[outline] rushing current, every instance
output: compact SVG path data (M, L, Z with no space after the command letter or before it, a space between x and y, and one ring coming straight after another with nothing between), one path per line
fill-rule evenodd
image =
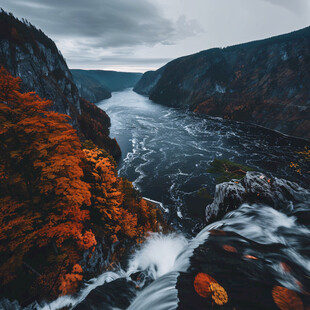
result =
M84 289L75 297L67 296L61 297L52 303L41 306L37 309L44 310L70 309L79 310L112 310L125 309L122 299L129 304L128 310L176 310L179 302L178 292L176 286L181 273L185 273L190 265L190 259L196 249L204 243L208 244L209 235L216 228L228 233L235 232L240 235L239 239L244 246L245 251L256 257L268 266L268 275L263 280L265 285L267 281L275 281L291 290L302 291L307 288L307 284L303 286L297 277L304 279L310 275L310 252L305 250L310 233L309 228L299 224L295 218L264 205L256 206L244 204L238 210L228 213L222 220L209 225L193 238L187 239L180 234L175 233L166 235L156 233L150 236L141 247L130 259L126 270L119 269L114 272L106 272L87 283ZM252 277L263 273L261 263L254 260L252 264L250 273ZM284 261L293 265L296 272L286 273L281 267ZM137 273L142 274L152 283L146 286L144 280L131 277ZM252 240L256 245L261 244L256 248L251 248L247 245L246 240ZM244 262L239 261L239 268L244 268ZM122 280L128 285L119 285ZM247 275L245 279L246 283L250 280ZM128 283L134 283L134 289ZM229 266L229 261L225 263ZM210 267L218 268L214 265ZM140 285L143 289L139 289Z
M211 162L216 158L228 160L249 166L255 170L286 179L296 181L303 185L308 181L304 176L297 173L290 167L290 162L298 161L299 157L295 152L307 145L304 141L294 139L260 128L216 118L202 118L193 113L178 109L171 108L154 103L147 98L135 93L131 89L114 93L110 99L102 101L99 105L111 118L111 136L116 138L122 150L122 159L119 166L120 175L131 180L144 196L161 202L168 207L172 221L178 216L178 223L182 223L182 231L186 227L193 229L196 234L203 226L199 220L203 218L204 210L204 205L199 206L196 197L197 192L201 189L206 189L212 197L216 184L215 176L207 172Z
M302 291L302 285L306 286L310 272L310 262L309 251L305 251L310 234L309 226L299 223L295 216L272 208L266 205L254 205L244 204L238 209L227 214L224 219L207 226L203 222L203 216L190 210L195 207L195 194L202 188L207 189L212 196L216 184L215 176L206 171L210 164L215 158L224 158L253 168L269 175L292 180L307 188L307 179L290 168L290 162L299 160L296 150L302 149L307 143L260 128L214 118L202 118L190 112L158 105L130 90L114 93L112 98L101 102L99 106L108 113L112 121L111 136L116 138L122 150L122 158L119 164L119 174L131 180L145 197L161 202L177 232L166 235L153 233L146 241L130 258L126 267L120 267L112 272L106 272L85 284L84 288L75 296L64 296L51 303L36 307L44 310L69 309L84 310L88 309L103 310L127 309L132 310L168 310L177 309L179 300L177 285L182 285L182 276L188 272L191 256L200 254L195 252L200 246L215 247L209 233L219 229L230 234L236 233L241 236L229 235L227 243L232 238L241 244L243 251L256 259L250 269L255 274L259 274L265 264L268 268L267 272L269 280L296 291ZM289 275L283 271L283 261L294 266L296 274L292 271Z

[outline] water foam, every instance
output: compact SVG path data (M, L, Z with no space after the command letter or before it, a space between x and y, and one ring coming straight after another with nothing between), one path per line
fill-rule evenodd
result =
M184 236L175 234L164 235L162 234L152 234L150 238L144 243L139 251L135 253L129 264L128 273L132 273L138 271L145 271L154 280L163 275L169 272L174 270L175 262L179 255L188 244L187 240Z

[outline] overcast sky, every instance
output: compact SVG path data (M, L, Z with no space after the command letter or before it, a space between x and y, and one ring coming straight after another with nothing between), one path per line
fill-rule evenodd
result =
M264 38L296 30L310 25L310 0L134 0L0 0L0 5L4 10L12 12L16 17L28 19L32 24L41 29L54 40L64 56L70 68L95 69L109 69L121 71L130 71L143 72L147 70L158 68L174 58L214 47L222 47L230 45Z

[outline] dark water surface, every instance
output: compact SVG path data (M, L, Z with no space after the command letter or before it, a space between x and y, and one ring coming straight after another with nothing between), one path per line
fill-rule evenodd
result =
M144 196L164 203L169 208L172 219L177 214L182 223L188 221L191 227L198 222L197 230L202 228L198 220L203 214L204 205L197 206L197 192L202 188L212 195L216 186L215 176L207 172L207 169L215 158L224 159L243 164L272 176L280 177L297 182L303 186L308 186L306 177L295 172L290 166L290 162L299 160L299 156L295 152L308 144L303 141L286 137L268 130L257 127L215 118L203 118L187 111L171 108L154 103L147 98L137 94L130 90L113 93L113 97L98 104L111 117L111 136L116 138L123 153L119 168L120 175L129 179L141 192ZM198 218L196 222L189 219L194 217Z

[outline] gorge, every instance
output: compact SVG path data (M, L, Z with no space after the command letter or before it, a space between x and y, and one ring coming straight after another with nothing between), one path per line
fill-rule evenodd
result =
M188 309L201 309L209 301L198 296L193 289L194 280L198 272L211 275L224 286L230 300L226 309L232 309L235 304L241 309L266 309L278 309L270 296L276 282L297 292L305 305L310 301L303 291L310 285L305 275L310 273L309 258L306 248L309 231L309 191L299 186L308 187L308 178L293 171L288 164L291 159L298 160L298 155L290 150L301 149L307 144L302 140L298 140L252 126L225 120L199 117L193 113L156 104L130 90L114 93L113 97L98 104L111 116L111 136L116 138L122 150L122 158L119 164L119 173L132 181L145 197L163 202L167 215L176 232L165 235L153 234L146 241L124 264L91 280L76 296L61 297L50 304L37 304L38 309L59 309L70 306L75 310L98 309ZM247 184L253 193L251 199L247 200L237 191L235 182L221 184L215 189L215 175L206 171L214 157L222 157L248 165L261 172L249 172L240 184ZM225 206L232 206L226 212L224 218L206 226L204 215L208 200L203 200L200 211L197 207L197 193L202 187L208 189L214 197L213 204L208 206L213 210L226 198ZM263 298L259 300L244 297L244 293L255 294L258 287ZM298 185L279 178L297 181ZM236 210L232 207L233 199L240 198L234 202ZM306 162L302 169L308 169Z
M308 310L310 306L310 233L309 82L309 28L283 36L222 49L212 49L174 60L158 70L142 74L97 70L70 70L55 43L33 25L2 11L0 17L0 277L0 310L171 310L230 309Z
M309 88L309 65L310 27L295 32L263 40L222 48L211 49L176 59L155 71L146 72L134 89L138 93L149 96L151 100L170 106L187 108L201 114L230 119L258 125L290 135L310 139L310 131Z
M299 180L300 186L309 187L308 175L296 173L289 165L291 161L299 161L295 150L301 150L309 144L305 141L294 139L253 126L217 118L203 118L192 113L179 109L166 107L155 103L143 96L136 94L131 90L113 93L113 97L98 104L111 117L111 137L116 138L122 150L122 160L119 165L119 173L130 180L141 191L144 196L161 202L168 206L171 213L171 218L179 218L183 226L196 219L203 219L205 207L209 199L199 197L202 190L207 190L212 199L216 183L216 174L208 173L208 169L215 158L224 159L246 165L257 171L294 181ZM304 161L302 170L307 172L308 164Z

